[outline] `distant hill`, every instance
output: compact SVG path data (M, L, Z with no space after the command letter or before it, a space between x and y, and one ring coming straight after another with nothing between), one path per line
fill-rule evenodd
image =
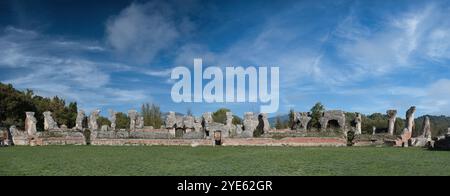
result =
M284 115L276 116L268 118L270 125L273 127L275 124L277 117L281 117L280 118L282 122L286 122L289 121L289 118L288 114Z
M425 117L426 116L429 116L431 125L432 135L435 136L442 135L446 133L447 133L448 128L450 128L450 117L444 116L443 115L439 116L425 115L425 116L422 116L415 119L415 126L414 135L418 135L422 133L423 125L423 124Z
M166 117L169 113L170 112L162 112L162 118L165 119ZM185 116L185 114L181 113L175 112L175 115L178 116Z

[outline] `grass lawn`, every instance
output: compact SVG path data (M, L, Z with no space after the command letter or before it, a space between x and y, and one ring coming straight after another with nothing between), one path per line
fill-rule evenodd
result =
M242 175L450 175L450 151L429 151L417 148L385 148L365 147L339 148L311 147L307 148L295 147L197 147L155 146L151 147L139 146L120 146L116 147L104 146L45 146L41 147L16 147L0 148L0 175L229 175L233 176Z

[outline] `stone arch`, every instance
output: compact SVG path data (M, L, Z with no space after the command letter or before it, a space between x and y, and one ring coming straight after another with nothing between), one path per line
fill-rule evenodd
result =
M340 125L338 120L334 119L330 120L327 122L327 127L325 128L330 129L332 129L333 130L342 128L341 125Z
M319 121L321 130L324 131L329 127L330 122L333 124L330 124L340 130L345 132L345 115L343 111L337 110L333 110L331 111L327 111L323 113L321 118Z

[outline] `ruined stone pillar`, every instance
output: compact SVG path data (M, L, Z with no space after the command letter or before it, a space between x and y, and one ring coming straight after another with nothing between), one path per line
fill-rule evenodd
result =
M296 125L296 129L299 130L298 123L300 123L300 130L303 131L307 131L308 127L308 124L310 120L311 122L311 117L310 117L308 112L298 112L300 113L294 112L294 121Z
M129 110L128 112L128 116L130 119L130 130L135 130L136 128L136 123L138 115L137 111L135 110Z
M116 130L116 120L117 112L116 112L113 110L109 110L110 117L109 119L111 123L111 130L114 130L112 131Z
M427 139L427 141L431 141L431 126L430 119L427 115L423 123L423 130L422 137Z
M136 124L136 128L139 129L143 129L144 127L144 117L139 115L138 115Z
M35 113L33 112L26 112L25 129L26 133L27 131L28 136L35 136L37 132L36 125L37 121L35 117L34 118Z
M398 110L387 110L387 112L386 112L389 119L388 129L388 133L391 135L393 135L394 134L395 126L397 111Z
M99 128L97 121L97 120L99 116L100 110L98 110L98 109L94 111L90 114L89 119L89 129L92 131L90 132L97 131Z
M256 128L258 124L258 120L255 117L253 113L254 112L246 112L244 115L243 125L244 127L244 131L250 131L252 133Z
M58 129L57 123L54 120L52 116L52 113L49 111L47 111L43 113L44 117L44 130L48 131L49 130L53 130Z
M210 112L206 112L202 114L202 119L203 117L202 124L202 125L204 129L204 131L209 131L208 129L210 124L213 122L212 113Z
M359 134L358 135L362 134L362 115L360 113L356 113L356 116L355 121L356 125L355 125L356 127L355 134Z
M263 132L266 133L270 130L270 124L268 120L267 114L265 113L260 113L259 116L260 114L263 124Z
M175 112L171 111L170 111L166 117L164 123L165 128L168 130L170 136L175 137L176 134L175 131L176 117Z
M232 112L226 112L226 125L228 126L232 126L232 122L233 118Z
M78 110L77 116L76 118L76 122L75 129L78 130L83 130L83 122L85 118L85 112L82 110Z
M407 127L405 127L409 130L408 131L412 133L414 126L414 114L416 110L416 108L416 107L414 106L410 107L410 109L408 109L406 113L406 117Z

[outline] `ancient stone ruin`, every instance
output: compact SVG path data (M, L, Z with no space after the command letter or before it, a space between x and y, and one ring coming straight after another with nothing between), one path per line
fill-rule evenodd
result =
M128 116L130 120L130 130L136 130L139 117L138 114L139 113L135 110L129 110L128 112Z
M82 110L78 110L77 116L76 118L76 122L75 129L78 130L83 130L83 126L86 116L84 111Z
M117 112L116 112L113 110L109 110L109 115L110 115L109 119L111 123L111 130L116 130L116 120Z
M445 135L434 138L430 145L428 147L433 150L450 150L450 128L448 128L447 133Z
M343 130L345 130L346 126L345 125L345 118L346 120L345 114L343 111L339 110L331 110L329 111L325 111L319 121L321 128L322 131L326 131L329 128L333 128Z
M25 129L28 135L32 137L33 136L35 136L37 132L36 125L37 121L35 117L34 118L35 113L33 112L26 112L25 127Z
M312 118L310 117L310 113L308 112L294 112L294 119L293 124L291 128L293 130L303 131L307 131L309 122L310 122Z
M253 133L257 127L259 123L259 121L257 117L252 113L254 112L247 112L244 114L243 127L242 137L253 137Z
M159 129L144 126L144 118L135 110L129 110L130 125L129 129L116 129L116 118L117 112L109 109L109 118L111 125L100 125L96 122L99 117L100 110L93 111L87 119L82 109L78 111L75 126L70 129L64 125L58 126L50 111L44 112L44 131L37 132L36 127L36 120L34 112L26 112L25 129L21 131L12 125L8 131L10 135L9 140L11 144L20 145L61 145L68 144L83 145L87 144L96 145L179 145L187 144L206 145L214 144L219 145L322 145L345 146L349 144L348 136L357 139L351 139L352 145L387 145L428 147L432 149L450 149L450 129L448 134L435 138L431 138L431 123L429 117L425 117L422 132L416 137L412 137L412 131L414 127L414 114L416 110L413 105L406 113L406 125L402 135L393 136L397 111L392 109L387 111L389 127L388 134L376 133L376 126L372 134L362 135L362 115L357 112L347 128L345 113L340 110L323 111L319 122L321 126L319 130L310 129L308 125L312 118L308 112L295 112L293 121L292 130L277 130L271 128L267 114L263 113L257 114L250 112L245 112L242 124L233 124L233 113L226 112L224 122L215 122L211 112L205 112L199 117L188 115L182 116L170 111L165 117L163 127ZM5 140L0 131L0 138L4 144ZM279 137L285 135L276 140L275 136ZM350 130L352 135L347 135Z
M57 124L54 120L52 116L52 113L49 111L47 111L43 113L44 117L44 130L51 130L58 129L58 125Z
M431 145L432 138L431 135L431 126L430 119L427 115L423 123L423 127L422 134L419 136L415 138L411 138L412 142L411 142L413 146L427 146Z
M409 108L406 113L406 117L407 127L408 131L412 133L413 131L414 126L415 124L414 120L414 116L416 109L415 105L414 107L413 105L411 108L410 106L410 110Z
M91 131L95 131L99 129L99 127L97 121L99 117L100 112L101 111L97 109L97 110L92 111L92 112L89 117L88 126Z
M362 117L360 113L356 113L356 117L354 121L355 123L355 134L359 135L362 134Z
M406 127L404 128L402 133L398 139L397 138L396 144L397 146L408 147L410 144L411 146L411 141L414 125L414 114L416 110L415 106L413 106L409 108L406 113Z
M386 112L389 119L388 124L388 131L389 135L393 135L394 133L395 128L395 124L397 112L397 110L387 110L387 112Z

